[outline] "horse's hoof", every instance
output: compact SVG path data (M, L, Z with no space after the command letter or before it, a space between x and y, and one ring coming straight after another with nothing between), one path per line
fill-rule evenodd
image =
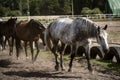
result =
M88 72L91 72L89 73L93 75L94 74L94 70Z
M68 72L72 72L72 70L70 69L68 69Z
M60 69L63 71L65 71L65 69Z
M19 60L19 57L17 57L17 60Z
M26 60L30 59L28 58L30 57L26 57Z
M34 62L36 61L32 61L32 64L36 63Z
M55 66L55 70L58 71L59 70L59 66Z
M14 51L10 51L9 54L9 56L12 56L13 52Z
M26 57L26 59L29 59L29 57Z
M12 56L12 53L9 53L9 56Z

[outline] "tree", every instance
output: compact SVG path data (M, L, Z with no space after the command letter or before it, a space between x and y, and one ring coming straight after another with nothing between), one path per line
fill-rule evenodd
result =
M0 0L0 4L4 7L8 8L12 10L18 10L19 9L18 2L20 0Z
M9 9L6 8L1 5L0 6L0 17L5 16L6 16L9 10Z
M61 15L67 14L71 14L71 1L69 0L59 0L59 7L60 9L59 14L63 14Z
M64 8L62 9L64 9L64 13L62 14L71 14L72 13L71 10L71 4L70 0L65 0L64 4Z
M86 7L87 7L92 10L92 9L97 8L101 9L99 10L103 12L104 12L105 8L105 6L106 0L73 0L74 4L74 14L77 15L78 15L83 12L81 12L85 6Z
M101 10L99 8L95 8L92 10L92 14L102 14Z
M30 3L30 14L33 15L40 15L40 9L42 2L42 0L31 0Z
M43 3L41 6L40 12L44 15L49 15L50 14L55 15L53 14L58 14L59 10L59 5L58 0L44 0L42 1Z
M81 14L91 14L92 12L92 10L90 8L86 7L84 7L81 12Z
M30 12L31 14L30 13L31 17L33 15L65 15L73 13L71 11L71 0L29 0ZM17 15L16 16L21 14L22 15L27 15L28 13L27 14L28 10L28 4L27 2L28 0L0 0L0 16L6 16L15 15L13 16ZM82 9L86 7L90 9L91 10L95 9L93 8L99 8L94 10L96 11L92 12L94 13L98 13L98 10L102 12L105 12L105 6L106 0L73 0L74 8L74 14L77 15L81 14L82 13L87 13L89 12L86 12L90 10L85 11L85 9Z

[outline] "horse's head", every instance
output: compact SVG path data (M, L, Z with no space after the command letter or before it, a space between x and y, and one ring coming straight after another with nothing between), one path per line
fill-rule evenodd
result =
M8 19L9 20L5 22L5 26L8 28L4 29L9 33L6 35L12 35L14 33L14 29L16 25L17 19L18 18L14 18L10 17L12 18Z
M12 22L10 23L16 23L17 19L18 18L14 18L10 17L12 18L8 19L8 23Z
M14 26L16 25L17 19L18 18L13 18L11 17L7 22L9 26L15 27Z
M45 27L43 26L44 25L39 22L39 21L32 19L30 21L34 26L35 28L43 32L45 29Z
M101 45L104 52L107 53L109 50L109 48L107 40L107 35L108 35L106 31L107 27L107 26L106 24L104 28L102 28L98 27L97 30L98 34L97 32L97 42Z

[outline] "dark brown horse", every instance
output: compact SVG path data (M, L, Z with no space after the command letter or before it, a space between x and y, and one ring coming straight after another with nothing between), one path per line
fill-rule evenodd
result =
M19 55L20 43L21 40L23 40L25 44L25 46L24 46L26 55L27 57L27 43L28 41L31 49L32 59L32 61L35 61L39 52L39 45L38 44L39 38L41 38L44 44L44 33L43 33L45 29L45 28L39 21L32 19L29 21L22 21L17 24L15 29L16 39L16 44L17 56L16 54L18 60ZM37 48L37 52L34 58L33 42L35 42L35 47Z
M5 48L5 44L3 40L3 36L5 36L6 40L8 40L8 43L10 47L10 51L9 54L10 56L13 51L13 41L14 43L13 39L14 29L16 25L17 19L18 18L12 18L12 17L7 21L0 21L0 44L1 44L3 48ZM11 36L11 41L10 39Z

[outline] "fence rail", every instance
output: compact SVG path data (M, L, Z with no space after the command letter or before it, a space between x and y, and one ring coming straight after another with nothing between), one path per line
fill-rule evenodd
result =
M84 17L95 20L108 20L117 19L115 20L119 19L120 21L120 15L110 14L89 14L87 15L58 15L44 16L17 16L18 20L27 20L31 19L44 20L53 20L59 18L68 17L73 18ZM1 17L2 20L6 20L10 18L11 17Z

